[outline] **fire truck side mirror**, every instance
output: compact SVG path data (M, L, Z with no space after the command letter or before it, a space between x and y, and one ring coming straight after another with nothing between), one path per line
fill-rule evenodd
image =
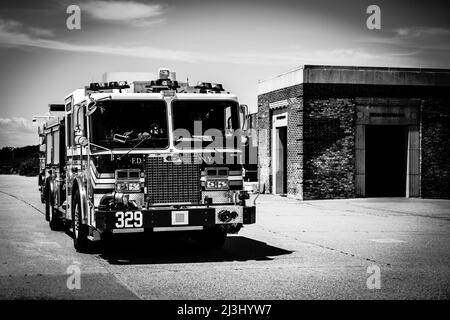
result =
M97 109L97 105L95 101L91 101L91 103L90 101L87 107L87 116L89 116L93 114Z
M241 130L246 130L247 126L248 110L248 106L244 104L241 104L240 107L242 115L242 120L243 118L242 124Z

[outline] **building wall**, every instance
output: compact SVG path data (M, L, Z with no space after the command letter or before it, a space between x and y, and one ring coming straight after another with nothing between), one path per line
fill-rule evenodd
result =
M301 116L303 85L295 85L266 93L258 96L258 148L259 174L260 192L271 192L272 175L271 168L271 136L272 114L270 105L277 102L287 100L287 106L285 107L288 113L288 192L296 189L296 194L301 195L301 170L302 166L301 145L301 135L302 128L298 123Z
M272 114L274 109L282 108L288 112L288 166L287 170L288 188L288 195L300 199L350 198L364 196L365 125L389 124L407 126L408 132L407 196L420 196L424 198L450 198L450 99L449 95L450 79L450 70L389 68L309 66L303 67L261 82L258 89L258 124L259 170L260 192L271 192L272 177L271 162L271 136ZM393 114L404 114L400 119L388 118ZM357 118L359 113L369 115L368 119ZM372 119L371 114L388 114L385 118L376 116Z
M299 199L304 199L303 177L304 167L304 149L303 145L304 131L304 105L302 96L302 87L299 87L295 93L299 96L289 98L288 101L289 104L287 108L288 109L287 146L287 191L288 195L292 196Z
M421 145L422 149L421 156L421 196L424 198L435 198L450 199L450 99L437 98L423 100L421 111Z
M269 104L287 99L288 125L288 140L287 187L288 195L300 199L352 198L356 196L355 185L355 104L354 99L344 98L303 98L303 85L297 85L262 94L258 98L258 113L259 179L261 192L272 192L271 143L271 134L272 112Z
M304 171L303 175L304 183L304 199L352 198L356 196L355 184L355 100L350 98L327 98L323 99L306 99L304 105Z
M303 97L302 86L298 86L282 89L259 96L258 102L259 106L258 124L259 128L259 178L261 191L271 192L272 175L271 168L271 118L270 103L287 99L289 104L285 107L288 112L288 195L300 199L353 198L359 196L356 187L356 163L355 148L356 130L355 119L357 106L396 108L417 106L417 101L421 101L420 147L420 189L419 193L421 197L450 199L450 100L436 97L422 100L415 98L354 98L328 98L315 94L313 98Z
M267 193L270 192L271 172L271 153L270 144L271 146L270 123L271 123L270 118L269 101L270 95L263 95L258 97L258 117L257 121L258 135L258 169L259 191L263 193Z

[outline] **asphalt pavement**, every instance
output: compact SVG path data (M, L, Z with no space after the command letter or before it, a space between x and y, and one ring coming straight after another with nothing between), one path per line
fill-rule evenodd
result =
M244 227L239 234L229 236L222 251L206 251L192 241L181 239L151 239L132 237L119 242L116 249L108 252L101 251L85 254L75 252L70 236L63 232L51 232L43 216L44 208L40 201L36 177L0 176L0 299L322 299L450 299L450 200L437 200L396 198L300 201L273 195L260 195L257 200L257 224Z

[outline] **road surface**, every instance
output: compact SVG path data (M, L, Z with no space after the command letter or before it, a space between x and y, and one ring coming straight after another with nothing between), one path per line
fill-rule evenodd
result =
M196 243L186 240L171 240L163 243L143 242L134 238L126 240L110 253L95 252L90 254L76 253L72 246L72 240L66 233L50 231L43 215L44 207L40 202L36 178L0 175L0 299L450 299L450 200L403 199L399 198L308 201L303 202L271 195L261 195L257 200L257 224L247 226L237 235L229 236L223 250L219 252L202 250ZM80 271L79 286L74 281L75 269Z

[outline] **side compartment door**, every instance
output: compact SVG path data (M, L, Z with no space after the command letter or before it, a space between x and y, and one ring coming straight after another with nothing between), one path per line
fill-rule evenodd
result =
M72 151L73 143L73 118L72 116L73 112L72 108L73 100L73 96L67 98L65 102L65 134L66 166L66 202L66 218L71 219L71 199L72 188L74 177L72 168L73 164L73 149Z

